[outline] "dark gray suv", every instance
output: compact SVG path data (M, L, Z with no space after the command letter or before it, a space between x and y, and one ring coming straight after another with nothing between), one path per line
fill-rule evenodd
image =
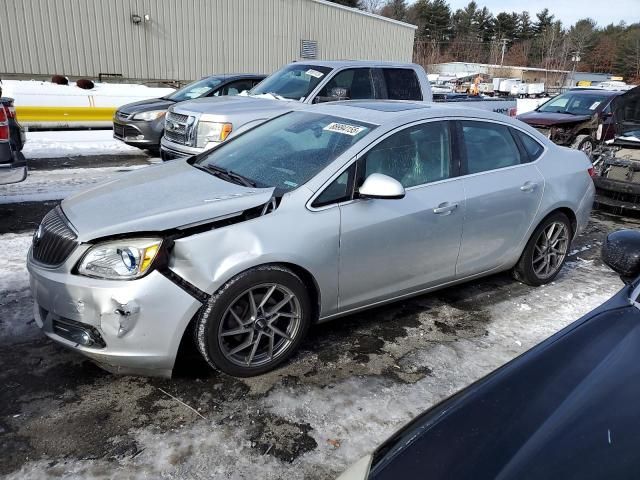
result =
M253 74L235 74L231 75L221 75L207 76L184 87L165 97L140 101L124 105L117 110L114 116L114 138L120 140L129 145L148 150L156 156L159 152L160 142L164 127L164 118L168 108L178 102L199 98L232 95L236 95L246 90L250 90L266 77L265 75Z

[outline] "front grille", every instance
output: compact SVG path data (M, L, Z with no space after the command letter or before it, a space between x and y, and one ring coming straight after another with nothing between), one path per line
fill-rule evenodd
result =
M166 117L165 122L165 128L164 135L166 139L172 142L184 145L188 144L189 137L188 132L188 126L189 116L175 113L173 112L169 112Z
M114 123L114 136L121 139L125 139L128 137L136 137L141 134L136 128L131 126Z
M77 236L70 227L60 207L58 206L49 212L43 219L38 229L34 234L32 250L33 258L40 263L51 266L55 266L59 265L65 261L73 251L77 245Z

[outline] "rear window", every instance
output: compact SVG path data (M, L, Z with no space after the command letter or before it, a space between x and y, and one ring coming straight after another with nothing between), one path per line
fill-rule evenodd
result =
M394 69L384 68L383 71L387 89L387 98L393 100L422 100L422 94L419 82L415 71L410 69Z
M522 131L515 129L511 129L513 134L518 138L528 156L529 161L535 161L544 152L544 147L530 136Z

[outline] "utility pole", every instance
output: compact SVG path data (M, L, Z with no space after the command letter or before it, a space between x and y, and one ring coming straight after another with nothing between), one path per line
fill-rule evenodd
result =
M573 53L572 51L572 56L571 61L573 62L573 66L571 74L571 85L569 86L574 86L573 84L575 81L575 74L577 67L577 63L581 61L581 52L579 51L574 51Z
M503 65L506 48L507 39L503 38L500 40L502 44L501 51L501 59L500 66L502 67Z

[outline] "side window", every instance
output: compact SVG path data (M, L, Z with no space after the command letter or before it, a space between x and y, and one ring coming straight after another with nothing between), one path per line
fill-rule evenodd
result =
M421 100L423 99L419 81L415 71L410 69L397 69L383 68L383 73L385 80L387 91L387 98L393 100Z
M527 159L530 161L534 161L544 152L544 147L537 141L530 136L523 132L519 130L515 129L511 129L512 133L518 138L529 158Z
M243 91L251 89L253 84L251 80L237 80L239 81L232 82L226 85L219 90L219 94L217 91L215 96L222 95L237 95Z
M364 178L373 173L381 173L395 178L406 188L452 177L451 168L451 154L448 122L439 121L426 123L409 127L387 138L371 149L367 154L365 158Z
M371 69L365 68L343 70L332 77L318 95L325 101L334 96L331 91L336 88L345 89L346 99L374 99Z
M314 201L312 205L314 207L319 207L348 200L351 198L351 181L353 177L353 173L355 170L355 163L351 167L346 170L333 181Z
M520 153L514 139L511 134L508 127L499 124L477 121L461 121L464 148L466 149L467 173L477 173L520 164Z

